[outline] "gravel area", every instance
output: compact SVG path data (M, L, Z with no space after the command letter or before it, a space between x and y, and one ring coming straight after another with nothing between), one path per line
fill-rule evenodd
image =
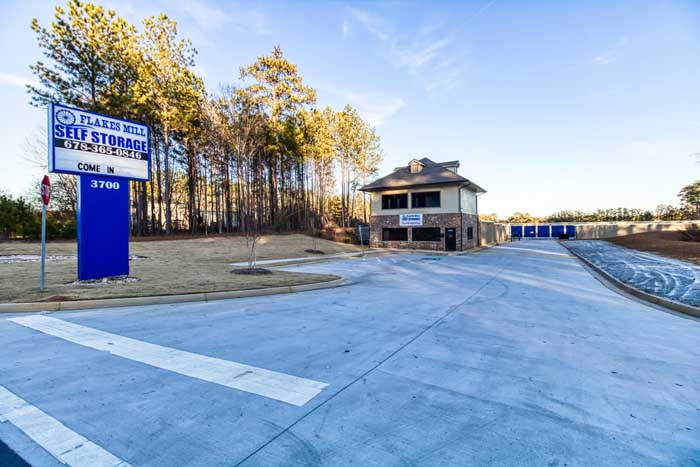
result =
M583 240L566 243L569 248L622 282L643 291L660 297L677 301L691 306L700 306L700 266L650 253L624 248L605 241L597 240Z
M0 255L0 264L10 264L32 262L36 262L40 261L41 257L40 255ZM73 255L47 255L46 260L49 261L56 261L71 260L77 258Z

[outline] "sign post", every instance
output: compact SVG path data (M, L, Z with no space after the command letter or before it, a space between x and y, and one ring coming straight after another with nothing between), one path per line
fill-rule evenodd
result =
M78 240L78 280L86 280L129 274L129 180L146 181L150 180L150 128L146 125L57 104L50 104L48 108L49 146L49 166L51 172L67 173L79 176L77 228Z
M363 235L362 224L359 224L358 222L358 230L359 238L361 245L362 255L364 258L364 248Z
M47 207L50 201L50 193L51 185L49 175L45 175L42 180L41 185L42 213L41 236L41 254L40 277L40 283L39 290L43 292L45 283L45 270L46 248L46 227Z

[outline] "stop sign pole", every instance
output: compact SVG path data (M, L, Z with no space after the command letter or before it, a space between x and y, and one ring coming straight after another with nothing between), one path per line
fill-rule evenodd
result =
M39 291L44 291L45 273L46 243L46 229L47 207L50 201L50 193L51 183L48 175L45 175L41 183L42 214L41 235L41 256L40 279Z

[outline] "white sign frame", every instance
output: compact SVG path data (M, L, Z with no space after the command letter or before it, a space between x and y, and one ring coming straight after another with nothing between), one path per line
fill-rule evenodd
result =
M128 120L116 118L59 104L50 103L48 107L48 132L49 172L83 175L94 175L144 181L150 180L150 128L146 125Z

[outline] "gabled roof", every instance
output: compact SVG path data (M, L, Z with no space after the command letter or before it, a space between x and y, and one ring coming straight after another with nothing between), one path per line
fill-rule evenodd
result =
M361 191L367 192L411 187L423 185L456 184L462 185L477 193L485 193L485 190L446 167L452 167L459 166L459 161L454 161L437 163L427 158L424 158L417 161L424 165L423 169L417 173L410 173L410 163L406 166L398 168L390 174L380 178L360 188Z

